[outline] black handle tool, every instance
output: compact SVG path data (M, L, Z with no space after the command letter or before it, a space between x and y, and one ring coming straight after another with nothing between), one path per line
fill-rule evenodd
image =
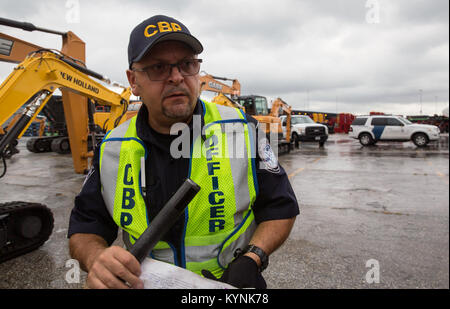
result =
M190 179L186 179L185 181L152 221L145 231L141 235L130 249L130 251L140 263L145 259L157 243L176 221L188 205L199 191L201 187Z

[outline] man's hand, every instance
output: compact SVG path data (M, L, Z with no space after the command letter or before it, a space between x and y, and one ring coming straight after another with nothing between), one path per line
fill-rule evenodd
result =
M202 275L207 278L225 282L239 288L245 288L252 287L260 289L263 289L267 287L266 283L259 270L261 263L259 256L251 252L248 252L241 256L240 256L231 262L223 274L221 278L216 278L212 273L207 270L202 270ZM268 255L275 251L287 238L295 221L295 217L288 219L273 220L261 222L257 227L250 241L250 243L260 247Z
M90 288L111 288L116 289L137 288L144 288L143 282L139 278L141 272L140 265L136 258L126 250L117 246L112 246L105 249L96 256L90 268L87 279L87 286Z
M121 247L115 246L108 247L107 242L100 236L93 234L84 234L78 233L71 236L69 242L69 247L71 256L79 261L82 269L88 272L87 285L90 288L143 288L143 283L139 278L141 272L140 265L136 258L129 252Z
M243 255L233 260L224 272L221 278L216 278L210 271L206 270L202 270L202 275L206 278L226 283L238 288L248 288L265 289L267 286L265 281L259 270L257 263L251 258Z

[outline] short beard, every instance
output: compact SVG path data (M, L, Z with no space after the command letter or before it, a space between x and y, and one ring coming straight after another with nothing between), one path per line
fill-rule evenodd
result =
M161 108L162 108L162 112L164 116L170 119L185 119L189 118L192 114L193 109L193 105L195 104L196 99L195 99L190 96L188 96L188 102L187 104L179 105L168 107L163 104Z
M196 99L191 96L190 92L185 89L180 87L175 88L171 89L165 93L163 93L163 98L167 97L174 93L178 92L182 92L188 99L188 103L181 105L177 104L173 106L168 107L162 103L161 109L164 116L170 119L181 120L189 118L192 114L196 101Z

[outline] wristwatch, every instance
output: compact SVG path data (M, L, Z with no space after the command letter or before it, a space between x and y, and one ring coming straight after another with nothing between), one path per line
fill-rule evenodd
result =
M261 262L261 266L259 267L259 271L261 272L266 269L268 265L269 259L268 255L260 248L254 245L250 244L243 249L243 250L239 248L235 251L234 256L238 257L246 253L251 252L255 254L259 257Z

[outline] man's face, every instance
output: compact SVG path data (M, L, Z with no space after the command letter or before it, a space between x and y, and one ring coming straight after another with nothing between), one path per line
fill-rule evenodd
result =
M192 115L199 93L200 86L198 74L191 76L183 76L177 67L173 67L168 78L162 81L153 81L149 79L146 72L132 71L128 70L127 75L134 95L141 97L143 102L147 107L149 111L149 120L151 125L156 120L166 124L184 121L188 121ZM166 64L174 64L184 59L192 59L196 57L190 47L180 42L174 41L165 41L155 45L145 57L140 61L133 64L133 68L138 70L152 65L161 63Z

